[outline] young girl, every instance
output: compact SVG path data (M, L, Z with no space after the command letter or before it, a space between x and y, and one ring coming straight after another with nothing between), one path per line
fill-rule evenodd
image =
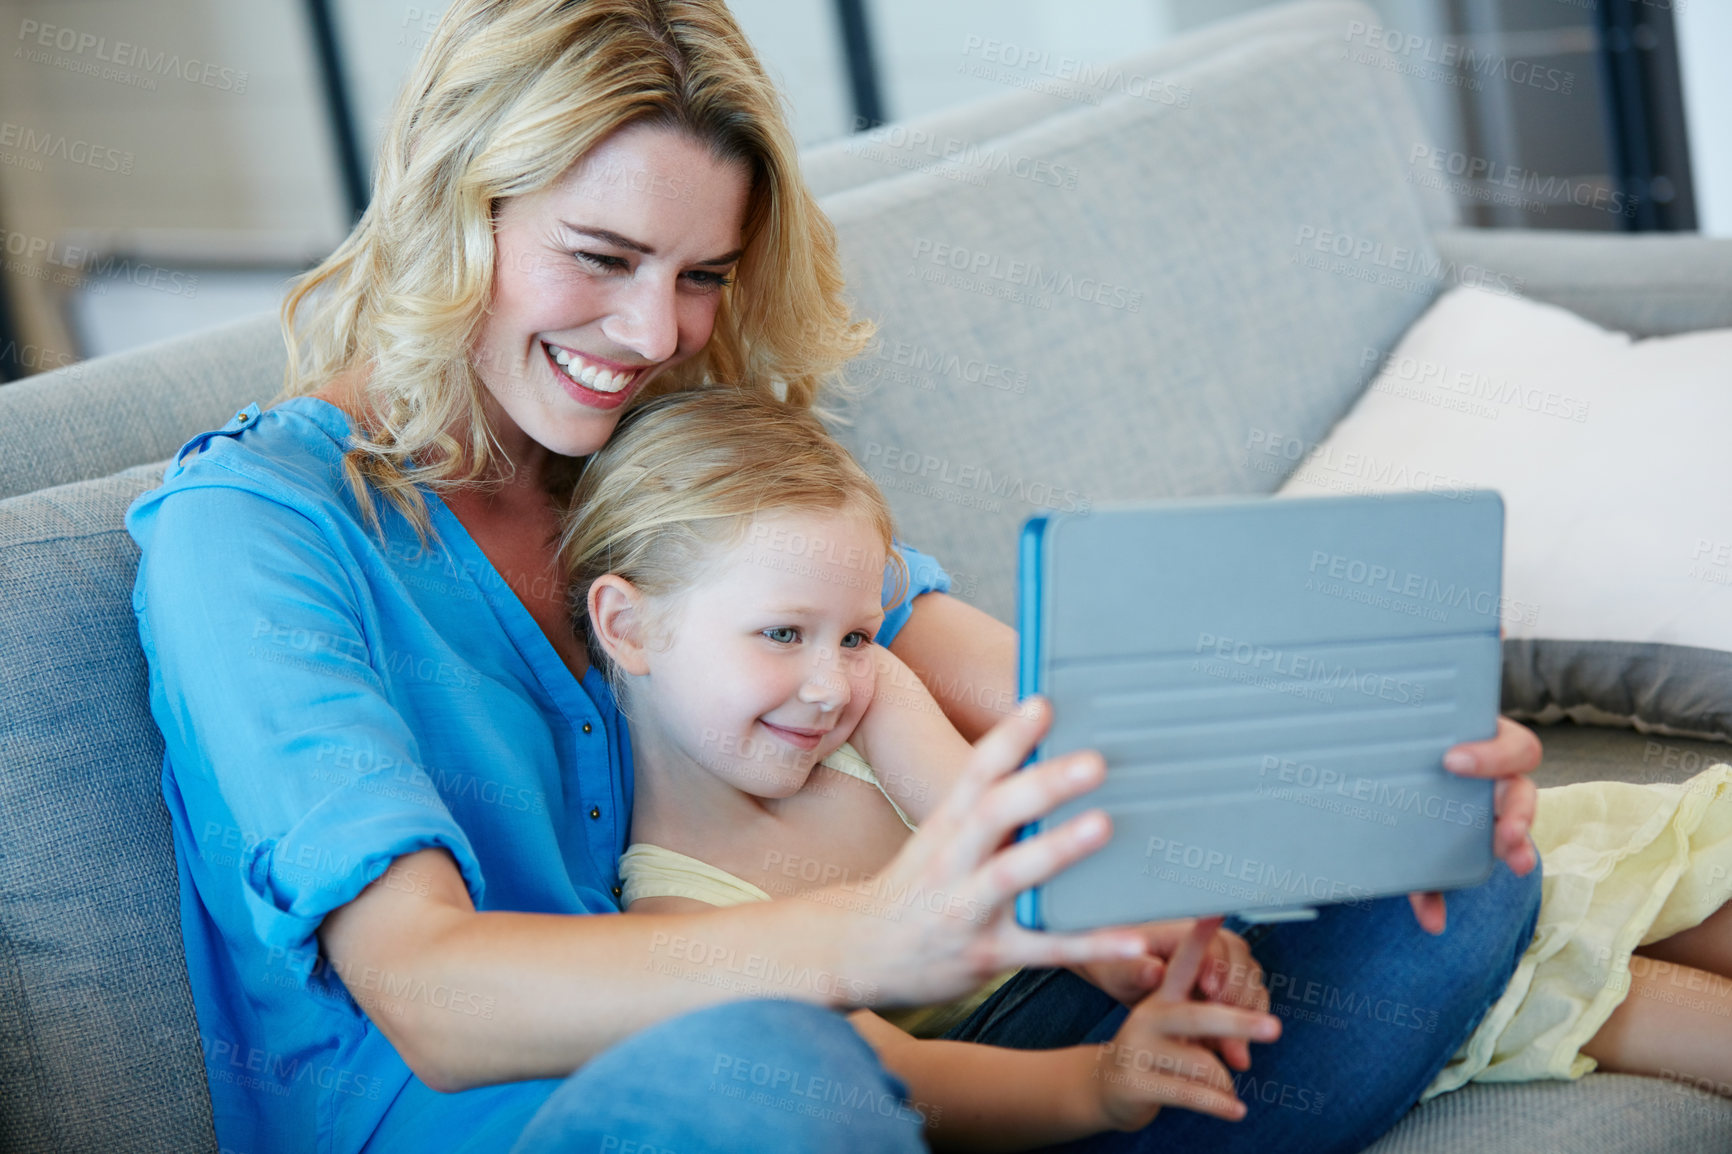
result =
M873 875L946 796L968 749L907 667L871 641L882 619L881 574L892 551L889 508L869 478L813 417L755 393L718 389L659 399L625 418L612 441L586 464L560 544L578 623L630 722L636 785L630 847L620 865L625 901L633 912L684 911L787 896L839 882L889 918L906 901L952 904L958 917L972 912L949 895L886 894ZM1426 1095L1480 1080L1578 1077L1594 1066L1650 1074L1675 1071L1732 1088L1732 768L1718 765L1684 786L1587 785L1547 791L1534 834L1548 865L1537 935L1504 994ZM1146 1122L1150 1092L1126 1087L1138 1061L1113 1065L1127 1047L1019 1053L932 1040L991 993L991 984L963 1002L899 1015L855 1014L855 1027L934 1110L933 1136L977 1140L973 1126L1009 1104L1052 1120L1028 1145ZM1160 966L1140 962L1085 975L1128 1001L1153 987ZM1142 1003L1153 1020L1197 1010L1177 957L1160 997ZM1233 1118L1217 1099L1224 1073L1218 1066L1187 1088L1186 1106ZM1248 956L1238 964L1228 999L1268 1005ZM1218 1049L1243 1071L1244 1047L1223 1029ZM1195 1047L1170 1063L1206 1059Z

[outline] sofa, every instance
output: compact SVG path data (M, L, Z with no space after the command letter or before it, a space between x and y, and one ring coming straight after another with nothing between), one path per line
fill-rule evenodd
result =
M1370 49L1344 50L1377 16L1363 5L1321 0L1228 21L1086 78L1047 75L1020 54L971 44L966 62L1004 80L1005 95L930 118L882 127L807 154L805 169L838 231L856 311L879 324L872 347L847 369L854 395L835 412L835 429L888 493L902 537L936 554L953 573L955 595L1010 621L1017 526L1036 510L1181 495L1273 493L1284 478L1259 468L1246 446L1259 429L1320 441L1370 381L1365 349L1388 350L1447 285L1493 282L1640 336L1732 325L1732 243L1690 237L1469 231L1457 227L1448 202L1412 178L1411 155L1427 143L1401 78ZM0 1045L0 1150L213 1152L206 1065L235 1060L201 1047L178 930L179 890L160 784L162 746L147 709L145 669L129 600L137 555L121 517L185 439L278 392L285 358L275 318L267 316L67 368L0 389ZM1676 1082L1596 1073L1574 1083L1474 1085L1417 1108L1371 1148L1376 1154L1721 1151L1732 1148L1732 1102ZM1670 739L1671 762L1651 765L1639 733L1548 726L1541 785L1600 778L1665 780L1680 757L1718 761L1726 746ZM1323 230L1409 251L1418 280L1332 274L1306 266L1299 250Z

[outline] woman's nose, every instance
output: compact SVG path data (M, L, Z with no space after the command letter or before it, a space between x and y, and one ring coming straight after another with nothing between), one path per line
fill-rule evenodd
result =
M615 308L608 324L602 328L609 339L631 350L649 362L659 363L673 356L678 346L678 302L676 284L659 277L640 275L632 279L615 301Z

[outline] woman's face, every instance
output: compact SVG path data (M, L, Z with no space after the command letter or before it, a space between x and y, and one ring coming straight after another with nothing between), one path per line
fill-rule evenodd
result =
M849 737L875 695L876 670L871 641L883 620L881 593L886 554L874 528L860 514L791 513L755 519L744 540L713 563L699 584L658 607L666 627L644 655L649 671L632 700L647 706L662 747L748 793L765 798L787 797L801 788L814 765L834 751Z
M598 450L611 434L623 405L653 377L699 353L711 334L722 290L740 254L750 178L743 164L715 160L707 145L668 128L633 125L608 137L548 188L500 202L497 214L494 299L474 352L474 366L496 404L525 437L554 453L579 457ZM515 453L510 429L499 423L508 451Z

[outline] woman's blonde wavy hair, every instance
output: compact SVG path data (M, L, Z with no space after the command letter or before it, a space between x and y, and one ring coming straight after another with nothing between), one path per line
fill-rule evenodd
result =
M442 19L396 102L381 144L370 206L345 243L297 283L281 311L290 360L281 399L313 392L347 369L368 368L362 420L343 464L364 514L377 525L370 485L426 535L431 529L418 485L455 488L510 474L483 409L484 387L470 359L494 294L494 218L499 201L548 187L609 135L628 125L663 125L707 144L719 160L742 162L752 172L741 260L720 304L712 337L702 353L651 382L633 405L660 394L714 384L769 390L799 408L814 406L827 386L841 386L840 365L863 349L871 327L848 316L833 229L805 186L778 94L721 0L456 0ZM569 484L575 461L548 473L551 492Z
M602 574L618 574L651 598L667 601L692 588L721 553L743 542L756 518L796 512L859 514L871 525L891 567L892 608L906 598L910 579L902 556L893 546L893 515L881 491L855 459L830 436L814 413L759 391L712 389L662 396L626 415L606 445L587 458L562 529L557 556L569 583L568 604L574 625L587 642L591 663L606 675L622 708L627 704L618 670L598 643L587 619L588 588ZM815 565L833 579L855 580L852 556L793 541L782 555L766 546L767 564ZM860 568L858 579L880 588L884 573Z

